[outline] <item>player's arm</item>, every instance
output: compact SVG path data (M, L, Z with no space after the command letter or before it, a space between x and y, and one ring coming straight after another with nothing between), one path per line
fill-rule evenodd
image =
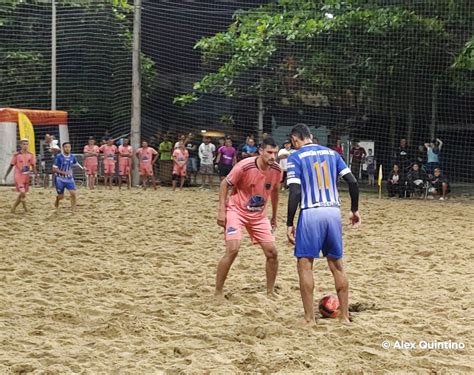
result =
M357 225L360 221L360 216L358 211L359 199L359 189L357 180L353 174L349 172L343 175L344 181L348 184L349 192L351 200L351 207L349 220L352 225Z
M290 243L294 245L295 243L295 234L294 219L299 206L301 201L301 167L295 158L290 156L288 159L287 183L289 187L288 205L287 214L287 238Z
M230 186L226 178L220 183L219 196L219 204L217 218L217 224L222 227L225 227L226 215L226 206L229 190L229 186Z
M278 182L273 188L271 194L272 212L271 223L272 229L276 229L277 225L277 214L279 199L279 195L280 185Z
M14 167L13 163L12 165L11 163L10 166L8 168L4 177L4 180L6 180L8 176Z
M152 160L152 164L153 166L156 162L158 158L158 154L159 155L157 151L155 150L154 156Z
M215 162L217 165L220 161L221 157L221 153L219 152L218 151L217 156Z

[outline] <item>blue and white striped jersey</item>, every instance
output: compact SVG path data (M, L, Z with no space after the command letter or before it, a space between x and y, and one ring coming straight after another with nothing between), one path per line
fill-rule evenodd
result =
M287 181L288 185L295 183L301 185L301 209L316 207L323 207L340 206L339 195L337 188L337 184L338 176L342 176L351 172L342 158L337 152L326 147L313 144L303 146L303 147L289 156L288 161Z

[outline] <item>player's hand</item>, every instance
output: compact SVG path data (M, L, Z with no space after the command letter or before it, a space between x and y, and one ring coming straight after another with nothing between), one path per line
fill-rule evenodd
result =
M272 229L272 232L276 230L277 226L277 221L276 217L272 217L270 221Z
M288 226L287 229L287 238L290 244L295 245L295 227L293 226Z
M360 225L361 223L361 219L358 211L354 212L351 211L349 217L349 223L354 227L356 227Z
M221 227L225 227L226 215L225 211L223 211L219 210L217 217L217 224Z

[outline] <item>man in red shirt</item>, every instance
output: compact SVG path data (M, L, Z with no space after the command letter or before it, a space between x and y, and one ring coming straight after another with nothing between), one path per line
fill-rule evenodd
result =
M118 147L119 161L119 189L121 189L123 176L126 178L127 184L127 188L130 189L131 185L131 178L130 174L132 165L133 149L129 144L128 138L123 139L123 144Z
M272 296L278 268L277 252L272 232L276 227L279 187L283 175L280 166L276 163L278 148L273 138L267 137L262 143L259 150L259 156L247 158L236 164L228 176L221 182L219 196L219 207L217 219L218 225L225 228L225 234L226 248L225 253L218 265L216 279L216 287L215 294L217 298L224 299L223 288L228 273L238 253L241 243L243 227L247 230L254 244L260 244L266 258L267 294ZM272 216L270 221L266 215L266 208L269 197L272 202ZM232 190L229 198L227 197L231 186Z
M25 139L20 141L21 150L13 155L10 165L5 175L4 179L6 179L13 168L15 168L15 174L14 178L15 180L16 190L19 194L11 210L12 213L15 213L16 209L21 202L25 211L27 213L26 201L25 203L26 194L29 190L29 175L31 168L37 178L38 176L36 165L36 159L34 155L28 151L29 142Z

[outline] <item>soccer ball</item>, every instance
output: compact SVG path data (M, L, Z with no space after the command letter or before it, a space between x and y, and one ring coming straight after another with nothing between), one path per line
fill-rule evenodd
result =
M319 302L319 310L322 316L326 318L336 318L339 314L339 305L340 307L339 301L337 296L331 295L327 295L322 298Z

